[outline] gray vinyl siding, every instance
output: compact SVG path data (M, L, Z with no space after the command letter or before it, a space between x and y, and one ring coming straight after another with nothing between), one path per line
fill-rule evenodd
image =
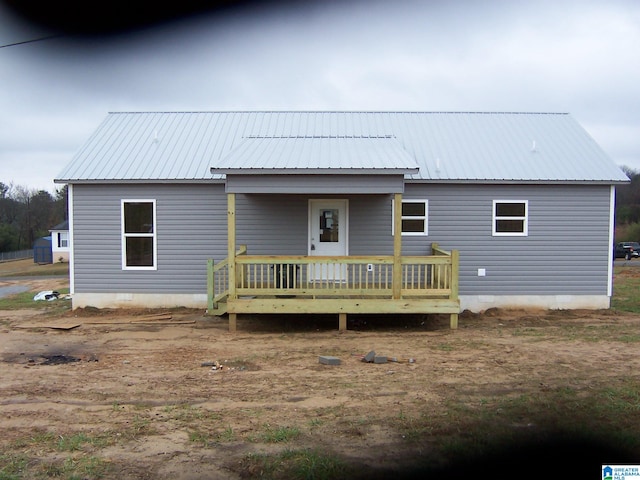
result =
M236 196L236 244L247 244L248 254L265 255L307 255L308 218L308 197L297 195L272 195L251 194Z
M610 186L492 185L454 184L444 185L406 184L404 199L428 199L428 236L403 236L403 254L408 255L427 255L432 242L438 242L443 248L460 250L460 295L605 295L608 287ZM226 196L223 185L74 185L74 221L75 286L77 292L206 293L206 260L213 257L217 262L227 256ZM349 202L349 254L354 255L388 255L394 253L391 229L392 195L334 195L236 194L236 244L247 244L249 254L304 255L308 253L308 203L310 198L347 198ZM122 198L155 199L157 212L158 271L123 271L121 267L120 202ZM492 209L494 199L529 201L529 227L527 237L492 237ZM486 269L486 277L477 276L478 267Z
M608 283L609 240L610 186L480 185L415 185L407 185L404 198L427 198L429 202L429 237L403 237L403 254L424 254L424 243L438 242L444 249L456 249L460 251L460 295L606 295ZM492 237L492 211L494 199L528 200L529 216L528 237ZM478 277L478 268L486 269L486 277Z
M226 182L228 192L238 193L289 194L299 194L303 193L324 195L329 194L336 194L345 195L352 194L399 193L403 191L404 185L404 179L402 175L366 175L362 174L338 175L324 175L318 174L314 175L295 174L291 175L228 175Z
M349 254L354 255L393 255L392 220L393 195L375 195L373 196L359 196L351 198L349 203L350 211L350 247Z
M220 261L227 256L226 214L227 202L223 185L78 185L73 185L73 211L75 291L79 293L206 293L206 262L209 257ZM121 199L156 199L157 270L122 270L121 251Z

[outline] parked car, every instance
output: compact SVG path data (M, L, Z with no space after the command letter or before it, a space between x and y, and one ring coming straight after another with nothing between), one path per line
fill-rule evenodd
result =
M640 257L640 242L618 242L615 247L615 258L624 258L628 260L634 258Z

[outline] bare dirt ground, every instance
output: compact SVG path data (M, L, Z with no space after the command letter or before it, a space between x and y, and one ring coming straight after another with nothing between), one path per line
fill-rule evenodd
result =
M638 440L623 445L617 432L640 426L639 373L640 316L609 311L574 311L490 310L482 314L461 314L459 330L449 330L447 316L350 317L347 332L337 332L337 317L274 316L239 319L237 333L228 333L226 320L192 310L140 311L78 310L55 315L30 309L0 312L0 457L24 460L22 478L223 479L295 476L291 471L283 473L270 459L286 460L286 453L303 452L304 461L333 462L324 477L298 473L296 478L423 478L425 471L455 479L454 473L486 473L504 469L503 461L520 461L521 474L511 478L529 478L524 472L548 471L548 462L561 459L574 468L587 464L596 479L602 462L640 463ZM66 280L30 280L32 291L64 288ZM377 356L397 357L398 362L364 363L362 357L373 350ZM613 414L601 409L608 395L626 403ZM319 356L337 356L340 365L321 365ZM561 435L562 449L553 444L555 433ZM488 461L482 457L487 451L499 454ZM540 454L530 445L545 446Z

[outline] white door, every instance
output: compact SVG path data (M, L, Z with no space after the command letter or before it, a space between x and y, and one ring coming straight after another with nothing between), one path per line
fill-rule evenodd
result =
M348 256L348 201L344 199L325 199L323 200L309 200L309 256ZM313 280L326 280L341 281L346 279L346 264L311 264L309 275Z

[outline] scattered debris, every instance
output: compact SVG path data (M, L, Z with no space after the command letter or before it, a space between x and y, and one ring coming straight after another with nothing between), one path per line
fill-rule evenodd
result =
M14 328L27 329L33 329L46 328L60 330L70 330L78 327L82 324L75 322L69 322L61 321L59 322L50 323L42 324L19 324L13 325Z
M365 362L370 363L374 361L375 355L375 351L370 351L363 357L362 361Z
M413 358L405 358L391 357L387 359L389 362L406 363L415 363L415 359Z
M223 365L217 361L205 361L207 362L202 362L201 365L203 367L211 367L211 370L221 370L223 369Z
M56 300L59 298L60 294L59 292L51 290L46 290L48 291L42 291L35 295L33 299L35 301L44 301L42 300L51 301Z
M340 365L341 362L340 359L334 356L319 356L319 363L327 365Z
M360 355L362 362L368 363L372 363L381 364L389 362L402 363L415 363L415 358L407 358L389 357L377 355L375 351L371 351L364 355Z
M140 323L153 322L167 320L171 320L173 316L169 313L153 313L155 314L150 314L138 316L134 317L131 321L131 323Z

